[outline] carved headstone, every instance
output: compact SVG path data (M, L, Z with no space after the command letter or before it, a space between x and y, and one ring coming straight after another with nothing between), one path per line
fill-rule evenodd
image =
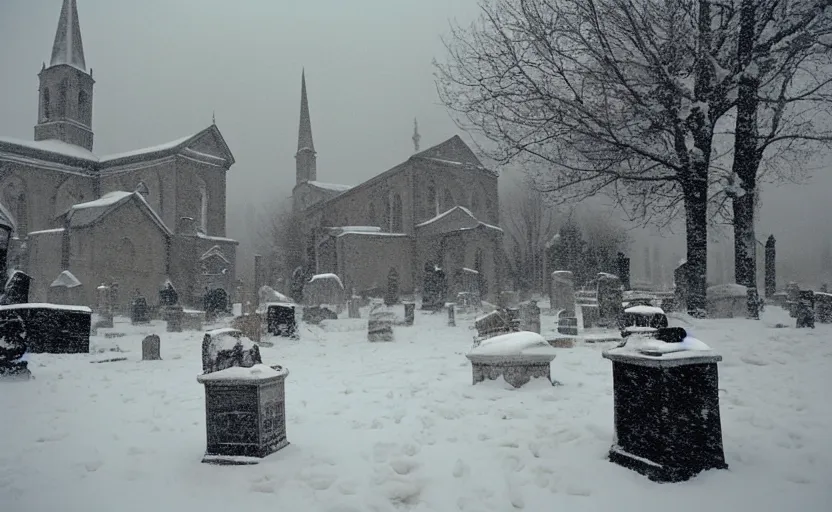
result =
M278 336L294 338L297 337L297 330L295 306L290 304L268 304L266 313L267 332Z
M158 335L153 334L144 338L142 342L142 361L161 360L160 353L160 339Z
M387 278L387 284L384 299L385 306L391 306L398 303L400 301L399 292L399 275L395 268L390 268Z
M456 327L455 318L455 307L453 303L449 303L447 307L448 311L448 326L452 327Z
M800 289L798 284L794 282L789 282L786 286L787 301L786 303L789 311L790 317L797 318L797 314L799 301Z
M578 319L570 314L566 311L560 311L558 315L558 320L557 329L559 334L571 336L578 336Z
M242 336L240 331L232 329L219 329L206 333L203 338L202 353L203 373L207 374L233 367L249 367L262 363L258 345L251 340Z
M368 320L368 341L373 342L386 342L393 341L393 324L394 314L381 308L375 308L369 313Z
M131 322L133 325L142 324L146 324L150 322L150 314L148 305L146 300L142 295L137 295L134 299L131 305Z
M182 332L183 330L184 311L182 306L178 305L171 305L164 308L163 313L163 318L166 322L166 332Z

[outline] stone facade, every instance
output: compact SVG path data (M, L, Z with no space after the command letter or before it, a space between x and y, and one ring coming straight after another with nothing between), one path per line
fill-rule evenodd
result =
M146 297L156 297L158 290L168 277L179 291L184 304L197 305L205 287L219 287L231 292L234 280L236 241L226 238L226 173L235 161L216 124L195 134L159 146L105 157L93 153L92 110L94 80L86 68L75 1L64 1L50 64L40 72L39 113L33 142L0 138L0 203L14 216L16 263L33 277L31 301L46 301L49 284L63 271L68 269L83 285L82 305L95 305L94 290L103 282L118 282L127 301L137 289ZM122 194L124 201L113 207L105 197ZM96 216L75 222L94 210Z

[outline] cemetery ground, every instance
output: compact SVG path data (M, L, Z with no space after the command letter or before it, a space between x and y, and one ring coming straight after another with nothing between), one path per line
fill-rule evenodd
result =
M722 426L728 470L710 470L684 483L659 484L606 460L613 437L612 365L600 353L615 343L581 343L559 351L550 368L558 387L536 379L517 391L500 380L471 385L471 365L464 356L473 342L472 316L457 314L457 327L447 327L447 314L417 311L414 327L395 326L395 342L368 343L366 308L359 319L326 320L320 327L301 325L301 340L271 338L274 347L260 346L264 363L287 366L286 407L289 446L252 466L219 466L200 463L205 449L204 389L195 379L201 371L201 332L167 333L162 322L132 327L124 317L92 338L92 354L30 354L33 381L3 384L0 401L0 510L7 512L173 511L282 510L337 512L390 511L630 510L637 511L822 511L832 504L832 400L828 399L832 382L832 324L818 324L816 329L795 329L786 311L769 306L760 321L671 318L671 325L682 325L725 357L719 367ZM141 361L141 339L152 332L161 336L161 361ZM125 332L124 337L106 338L104 332ZM90 364L121 356L128 360Z

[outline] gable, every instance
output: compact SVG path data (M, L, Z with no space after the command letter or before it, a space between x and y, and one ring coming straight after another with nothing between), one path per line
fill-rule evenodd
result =
M200 155L212 157L226 162L229 166L234 163L234 159L225 141L216 126L212 126L196 135L186 143L185 149L196 153Z
M457 135L456 135L446 141L414 155L413 158L419 158L435 160L477 167L484 167L483 165L468 145Z
M471 229L477 227L480 223L469 210L463 207L457 206L435 217L416 226L417 232L419 236L427 236L455 231L462 229Z

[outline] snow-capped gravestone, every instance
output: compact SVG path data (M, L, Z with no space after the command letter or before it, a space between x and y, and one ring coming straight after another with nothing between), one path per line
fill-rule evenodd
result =
M610 461L636 471L658 482L677 482L689 479L705 469L727 469L724 455L719 405L717 364L723 358L701 341L691 337L681 327L656 330L652 338L634 334L616 348L605 351L603 357L613 362L615 440L609 454Z
M342 307L344 300L344 287L337 275L329 273L330 274L320 274L312 276L309 282L304 285L303 292L303 300L305 305L314 307L318 307L324 305L330 305L338 308Z
M31 376L25 356L27 351L26 340L26 335L23 322L17 318L8 318L10 319L0 320L0 381L21 380L28 380Z
M264 457L288 445L285 422L285 379L289 371L279 366L267 366L262 363L257 345L242 336L242 332L232 329L220 329L207 332L203 341L203 373L196 380L205 386L206 398L206 419L207 447L202 462L218 464L256 464Z
M743 318L747 316L748 310L748 289L742 285L729 283L707 287L706 300L707 314L709 318Z
M477 338L474 339L477 345L479 341L519 330L514 328L509 314L509 309L491 311L475 319L474 325L477 331Z
M794 282L789 282L786 286L785 290L787 295L787 300L786 302L789 313L792 318L797 318L797 313L799 300L800 288L798 284Z
M283 337L296 338L298 334L296 320L295 304L283 303L265 303L266 315L266 321L267 333Z
M142 342L142 361L150 361L161 360L160 351L160 339L158 335L153 334L145 337Z
M537 301L533 300L522 304L521 304L519 309L520 323L520 330L540 334L541 325L540 316L541 311L537 305Z
M505 381L517 389L527 383L533 378L544 378L551 382L550 362L556 357L556 351L540 334L522 331L493 337L485 340L471 350L466 356L471 362L472 368L473 385L488 379L492 381L502 376Z
M574 315L575 309L574 277L572 271L560 270L551 273L550 292L550 306L553 311L565 311Z
M666 314L661 308L647 305L636 305L625 309L620 322L621 335L623 339L633 334L646 333L654 333L659 329L668 327L668 320Z
M98 319L94 327L99 328L113 328L113 309L110 301L111 297L110 287L102 283L102 284L97 287L98 309Z

